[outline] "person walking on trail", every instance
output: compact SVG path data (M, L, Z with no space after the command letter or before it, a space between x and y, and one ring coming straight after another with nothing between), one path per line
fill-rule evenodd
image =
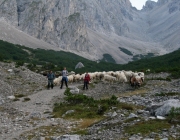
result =
M84 83L83 90L85 90L85 88L88 89L88 86L90 79L91 81L90 76L87 71L84 78Z
M67 89L68 87L67 83L68 81L68 77L67 79L68 74L68 70L67 72L66 67L64 67L64 70L62 72L62 77L60 90L61 89L62 89L64 81Z
M54 86L53 80L54 82L55 77L54 73L50 70L48 74L47 75L48 83L48 87L47 87L49 90L50 86L52 90Z

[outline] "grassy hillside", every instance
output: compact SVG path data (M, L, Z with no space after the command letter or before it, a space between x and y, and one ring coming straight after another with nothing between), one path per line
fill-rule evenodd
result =
M42 68L39 70L46 70L51 69L55 71L61 71L64 66L67 67L68 71L74 71L80 73L87 71L91 72L98 71L108 71L113 70L111 71L122 70L143 71L150 68L151 72L171 72L174 77L180 77L180 50L178 50L169 54L162 56L150 58L146 58L136 61L130 62L127 64L123 65L104 62L103 60L98 63L93 61L91 61L79 56L72 53L61 51L46 50L40 49L34 49L28 48L24 46L16 45L6 42L0 40L0 61L13 61L17 62L18 65L21 65L25 63L29 63L29 68L33 70L37 70L37 65L42 65ZM85 67L80 69L75 69L75 67L78 62L82 62L83 63Z
M176 77L180 77L180 49L178 50L173 52L165 55L151 58L142 59L137 61L131 62L130 62L127 64L122 66L122 68L126 69L141 70L147 69L151 69L152 72L168 72L172 73L172 74L176 79Z
M70 71L72 70L77 72L92 71L99 71L116 70L120 70L119 65L117 65L110 63L103 62L103 61L99 63L94 62L79 56L72 53L61 51L46 50L40 49L34 49L28 48L24 46L16 45L7 42L1 41L0 42L0 60L3 61L14 61L18 63L19 64L26 63L30 63L31 67L32 66L42 65L44 69L61 70L65 66ZM83 69L79 69L75 70L75 67L78 62L82 62L85 66Z

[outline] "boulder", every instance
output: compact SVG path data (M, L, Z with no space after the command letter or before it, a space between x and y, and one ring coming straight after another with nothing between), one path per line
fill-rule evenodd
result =
M156 116L157 119L161 120L165 120L167 118L160 116Z
M79 93L79 89L76 87L68 87L70 88L70 92L73 94L78 94Z
M15 98L15 96L7 96L8 99L14 100Z
M85 66L80 62L75 66L75 69L81 68Z
M166 101L165 101L158 104L152 105L152 106L147 108L146 110L149 110L151 113L151 115L160 116L164 116L168 115L172 107L177 108L179 108L180 106L180 100L175 99L171 99Z
M138 116L133 113L131 113L128 117L128 119L134 118L138 118Z
M69 110L64 114L70 114L76 112L73 110Z
M114 117L118 115L115 111L114 111L111 116L112 117Z
M169 99L171 100L164 101L162 106L156 109L155 111L155 115L158 116L164 116L168 115L172 107L177 108L179 108L180 106L180 100L174 99Z
M56 140L80 140L79 135L62 135L64 136L57 137Z
M11 73L13 72L13 69L8 69L7 71Z

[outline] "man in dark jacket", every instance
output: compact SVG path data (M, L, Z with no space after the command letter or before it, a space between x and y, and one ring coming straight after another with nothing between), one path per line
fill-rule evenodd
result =
M86 86L86 89L88 89L88 85L90 80L90 76L87 71L84 78L84 83L83 90L84 90Z
M52 90L54 86L53 80L54 82L55 77L54 73L51 71L49 71L48 75L47 73L48 83L48 89L51 87Z

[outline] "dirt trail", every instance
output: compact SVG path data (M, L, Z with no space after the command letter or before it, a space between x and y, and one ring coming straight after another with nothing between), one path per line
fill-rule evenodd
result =
M47 89L40 91L35 94L27 96L31 100L24 102L24 98L21 98L20 101L13 102L12 101L10 106L14 108L19 112L22 114L23 114L21 118L19 115L18 119L16 118L18 121L14 121L15 123L13 124L12 122L12 128L17 122L22 126L24 126L23 129L18 130L14 131L12 129L12 132L13 133L2 136L2 140L11 140L14 138L19 138L19 136L27 131L29 131L40 127L41 126L49 126L53 124L54 123L56 123L52 117L51 119L51 113L53 110L53 106L56 100L57 103L59 101L57 100L62 100L64 96L64 92L66 88L60 89L59 86L57 86L52 89L47 90ZM61 118L59 120L62 124L62 126L67 127L71 123ZM35 125L31 125L30 122L31 124L30 120L33 120L33 116L36 119L38 118L39 120L35 120ZM78 85L70 85L73 86L73 87ZM49 112L50 113L45 113L45 112Z
M64 89L60 89L59 87L54 87L54 89L44 90L41 91L35 94L28 96L29 99L30 97L30 101L24 102L21 100L13 103L13 107L17 108L19 111L28 112L41 112L43 116L43 112L46 110L52 111L52 105L55 103L51 102L54 98L58 99L56 98L63 98L64 96L65 87Z

